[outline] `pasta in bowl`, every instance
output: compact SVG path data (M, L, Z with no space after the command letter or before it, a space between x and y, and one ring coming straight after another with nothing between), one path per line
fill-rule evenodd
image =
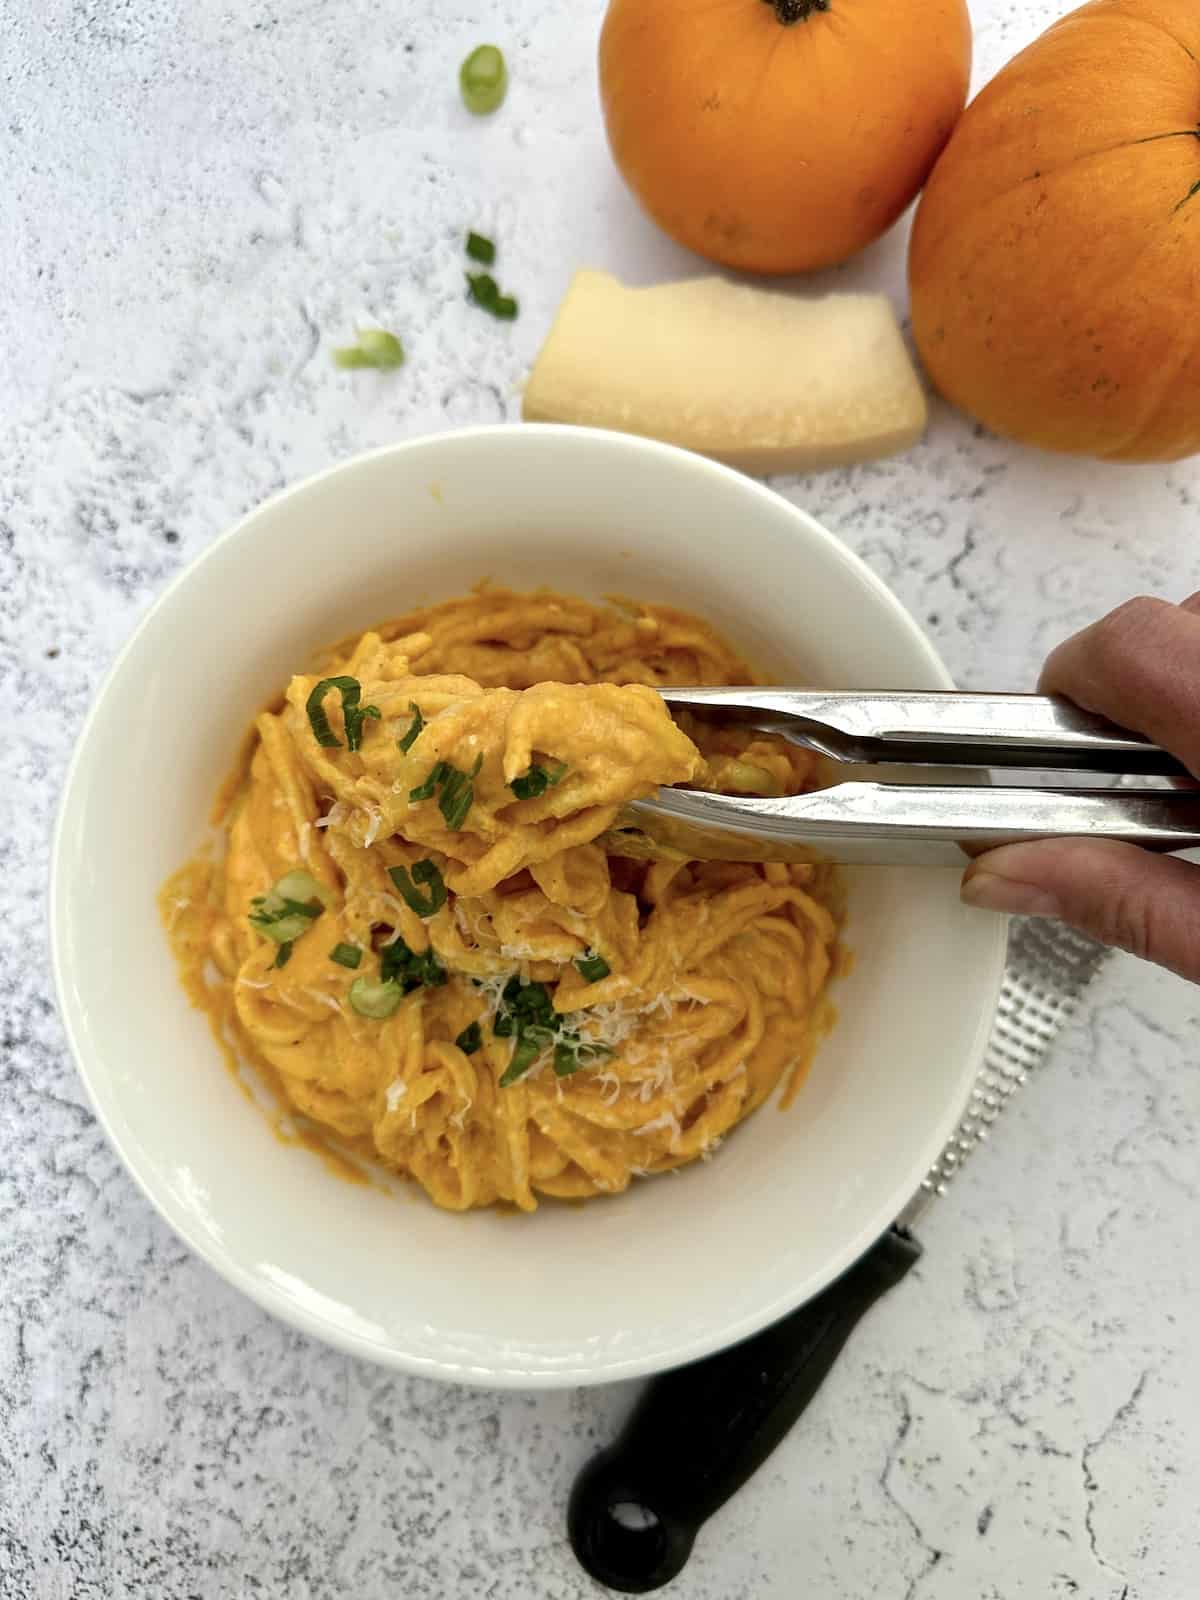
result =
M507 1200L450 1213L377 1155L374 1128L418 1071L398 1047L414 994L443 1052L477 1019L483 1044L463 1058L488 1095L611 1095L615 1053L559 1079L550 1047L530 1073L501 1090L518 1031L567 1025L581 1037L633 996L560 1014L552 1003L563 981L585 1000L590 954L627 979L637 957L593 927L550 921L537 952L519 954L519 926L414 915L388 869L404 866L422 906L439 897L432 862L452 903L540 894L531 863L474 896L465 876L486 854L482 820L501 811L503 830L530 814L573 827L583 778L550 781L563 762L602 764L578 716L537 723L515 783L543 767L547 789L526 799L508 789L509 718L490 733L464 828L448 829L465 797L455 778L405 810L441 760L467 775L480 751L441 749L432 677L462 677L482 695L562 682L614 690L744 671L725 643L707 667L681 619L674 649L656 657L643 637L622 662L586 656L618 631L684 613L739 650L770 681L902 689L950 687L945 670L895 598L839 541L778 494L696 456L616 433L528 426L470 430L406 442L344 462L270 500L217 539L151 607L99 690L68 775L54 846L50 928L61 1014L88 1096L129 1173L176 1232L232 1285L306 1333L407 1372L484 1385L544 1386L616 1380L686 1361L753 1332L827 1285L894 1219L956 1123L985 1045L1003 961L1003 927L959 905L955 874L916 869L845 868L837 881L793 885L834 916L854 957L833 986L838 1018L806 1068L806 1049L824 1025L819 953L799 908L764 912L738 980L754 979L750 998L674 1003L677 1020L706 1018L715 1035L698 1048L706 1065L720 1060L717 1019L744 1045L758 995L777 1096L740 1122L714 1155L579 1202L556 1199L531 1179L532 1213ZM323 999L288 1025L332 1035L394 1041L348 1061L346 1079L317 1086L343 1090L359 1072L370 1133L324 1131L320 1160L284 1141L218 1061L208 1017L188 1003L156 903L163 885L198 849L244 730L253 729L234 789L251 774L263 711L284 720L312 801L260 792L273 821L244 863L231 906L219 874L196 897L214 896L234 932L192 923L213 964L198 971L231 996L234 974L272 983L313 970L347 1022ZM354 981L382 982L383 946L398 925L413 955L447 940L502 946L536 989L498 1039L487 1018L512 976L415 986L387 1018L360 1017L347 1006ZM500 592L565 594L562 624L491 638L470 631L397 661L422 618L484 577ZM680 719L641 781L667 776L686 736L718 787L814 782L820 775L776 749L736 749ZM792 1020L779 1003L785 921L803 936L815 1005ZM654 910L644 866L625 864L603 832L573 849L604 852L610 887L637 900L639 936ZM335 852L364 864L394 901L353 922ZM316 698L341 749L308 743L308 700L322 679L354 676L361 691L347 706L337 685ZM529 1171L579 1184L586 1167L545 1146L529 1131ZM674 875L660 900L677 903L685 936L696 937L697 876ZM232 800L209 865L232 861L228 831L244 801ZM391 664L376 668L353 651L374 629ZM344 1154L367 1158L376 1182L344 1182ZM292 1111L287 1138L309 1142L318 1120ZM638 1013L634 1033L668 1025L666 1005ZM435 1111L449 1122L463 1107L439 1082ZM668 1124L637 1139L672 1158ZM360 946L357 969L330 960L337 944ZM279 885L292 869L318 880L331 903L304 883ZM479 1196L507 1169L478 1163ZM405 753L414 702L428 726ZM677 1114L682 1135L694 1128L699 1095ZM462 1203L458 1175L445 1171L445 1199ZM608 788L596 801L607 816L622 794ZM612 594L638 597L631 611L606 606ZM718 871L703 892L735 893ZM686 1083L690 1069L681 1050L671 1074ZM345 709L362 737L349 751Z
M397 618L332 651L315 674L293 676L282 703L258 716L244 757L218 803L224 853L193 859L163 887L161 906L189 995L208 1012L232 1067L251 1062L312 1141L416 1179L437 1204L454 1211L501 1202L532 1212L539 1196L576 1199L623 1191L630 1182L706 1156L787 1077L790 1098L831 1015L825 989L837 957L836 873L820 866L629 859L615 830L623 804L671 783L798 794L817 782L816 757L775 737L672 722L657 686L748 682L750 670L705 622L664 605L601 606L545 591L520 594L486 585L473 595Z

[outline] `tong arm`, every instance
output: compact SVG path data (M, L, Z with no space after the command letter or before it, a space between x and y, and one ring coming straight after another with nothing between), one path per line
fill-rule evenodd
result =
M1060 698L1022 694L800 690L791 688L669 688L660 692L671 710L690 709L709 719L742 724L775 733L837 761L876 764L1004 767L1172 777L1187 776L1180 762L1139 735L1120 728Z
M999 845L1051 837L1099 837L1119 840L1164 853L1200 846L1200 790L1062 789L854 782L782 799L745 798L683 789L660 789L655 799L630 803L605 843L613 852L635 855L673 854L694 859L964 866L965 858Z

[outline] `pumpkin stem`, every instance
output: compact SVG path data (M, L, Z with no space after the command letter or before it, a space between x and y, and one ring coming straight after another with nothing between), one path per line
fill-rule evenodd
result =
M801 21L807 21L814 12L829 12L832 0L765 0L775 11L777 20L781 25L788 26Z

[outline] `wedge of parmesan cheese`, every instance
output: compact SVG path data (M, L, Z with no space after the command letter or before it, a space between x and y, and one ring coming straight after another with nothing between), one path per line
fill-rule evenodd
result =
M707 454L752 473L769 474L841 465L880 457L908 448L920 438L927 420L926 398L886 296L844 293L812 300L708 278L645 288L627 288L606 272L577 272L525 388L524 419L610 428L660 439Z

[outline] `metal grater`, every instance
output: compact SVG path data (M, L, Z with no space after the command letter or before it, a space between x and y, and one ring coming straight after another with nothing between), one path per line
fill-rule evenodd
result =
M1054 922L1022 918L1011 923L1008 956L992 1033L967 1108L953 1136L898 1219L843 1276L783 1319L740 1343L655 1379L644 1391L618 1438L583 1468L575 1482L567 1511L571 1545L584 1569L611 1589L643 1594L668 1582L684 1568L702 1524L753 1474L803 1413L862 1315L888 1290L901 1281L923 1252L909 1230L985 1137L1011 1097L1038 1065L1109 953L1103 946ZM644 1513L654 1537L617 1532L617 1507Z
M964 1161L983 1141L1011 1098L1041 1063L1058 1032L1074 1013L1085 990L1111 952L1106 947L1064 925L1046 919L1024 918L1011 922L1006 966L991 1036L964 1115L945 1148L896 1222L906 1232L913 1227L934 1197L942 1195Z

